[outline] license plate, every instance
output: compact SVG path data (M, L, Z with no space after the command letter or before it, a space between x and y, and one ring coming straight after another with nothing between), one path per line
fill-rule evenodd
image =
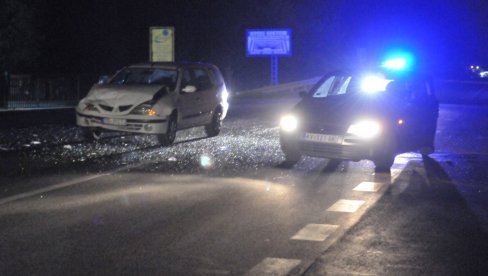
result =
M126 120L125 119L113 118L104 118L103 121L104 124L115 125L124 125L126 124Z
M343 136L339 135L331 135L312 133L305 133L305 137L303 138L307 141L310 141L324 143L341 144L343 140Z

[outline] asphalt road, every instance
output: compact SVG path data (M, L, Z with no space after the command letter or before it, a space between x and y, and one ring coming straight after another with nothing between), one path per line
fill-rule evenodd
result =
M159 148L152 137L112 133L94 145L82 140L76 127L66 122L20 128L5 128L0 134L1 193L0 202L0 275L105 275L110 274L181 275L480 275L488 273L488 203L487 172L488 158L487 107L442 105L436 142L437 152L423 161L416 152L398 156L390 175L374 173L372 163L367 161L330 164L327 160L306 158L292 169L282 168L283 156L279 149L277 124L279 116L297 99L283 98L243 98L234 100L220 136L206 139L202 128L178 132L177 143L171 148Z

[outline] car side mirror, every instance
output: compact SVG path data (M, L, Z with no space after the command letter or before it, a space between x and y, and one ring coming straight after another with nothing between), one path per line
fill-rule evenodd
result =
M101 76L100 76L98 80L98 84L107 84L109 82L110 78L111 77L107 75L103 75Z
M182 92L189 93L193 93L197 91L197 90L196 86L190 85L185 86L182 90Z
M305 98L307 96L307 92L305 91L300 91L299 94L300 99L301 98Z

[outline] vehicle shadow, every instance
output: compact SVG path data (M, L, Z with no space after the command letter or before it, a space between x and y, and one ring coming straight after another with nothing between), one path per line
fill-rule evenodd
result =
M381 198L342 239L338 246L323 256L321 263L327 263L342 258L344 262L350 261L356 264L355 271L367 271L374 274L389 275L486 275L488 271L488 234L483 228L481 222L458 189L458 185L440 163L429 157L424 157L422 161L418 160L410 161ZM352 256L362 256L360 259Z

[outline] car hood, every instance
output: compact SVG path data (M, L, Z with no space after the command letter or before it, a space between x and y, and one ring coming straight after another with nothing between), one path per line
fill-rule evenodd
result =
M385 99L379 97L374 99L355 95L349 96L343 95L345 96L335 96L322 99L307 99L298 104L293 112L297 113L303 120L306 128L313 128L319 126L329 125L340 126L346 128L352 123L360 119L367 118L374 118L383 120L385 118L392 112L391 104Z
M113 106L130 105L139 104L151 100L155 94L163 88L163 86L155 85L100 85L92 88L89 93L85 99L92 102L97 102L107 104Z

